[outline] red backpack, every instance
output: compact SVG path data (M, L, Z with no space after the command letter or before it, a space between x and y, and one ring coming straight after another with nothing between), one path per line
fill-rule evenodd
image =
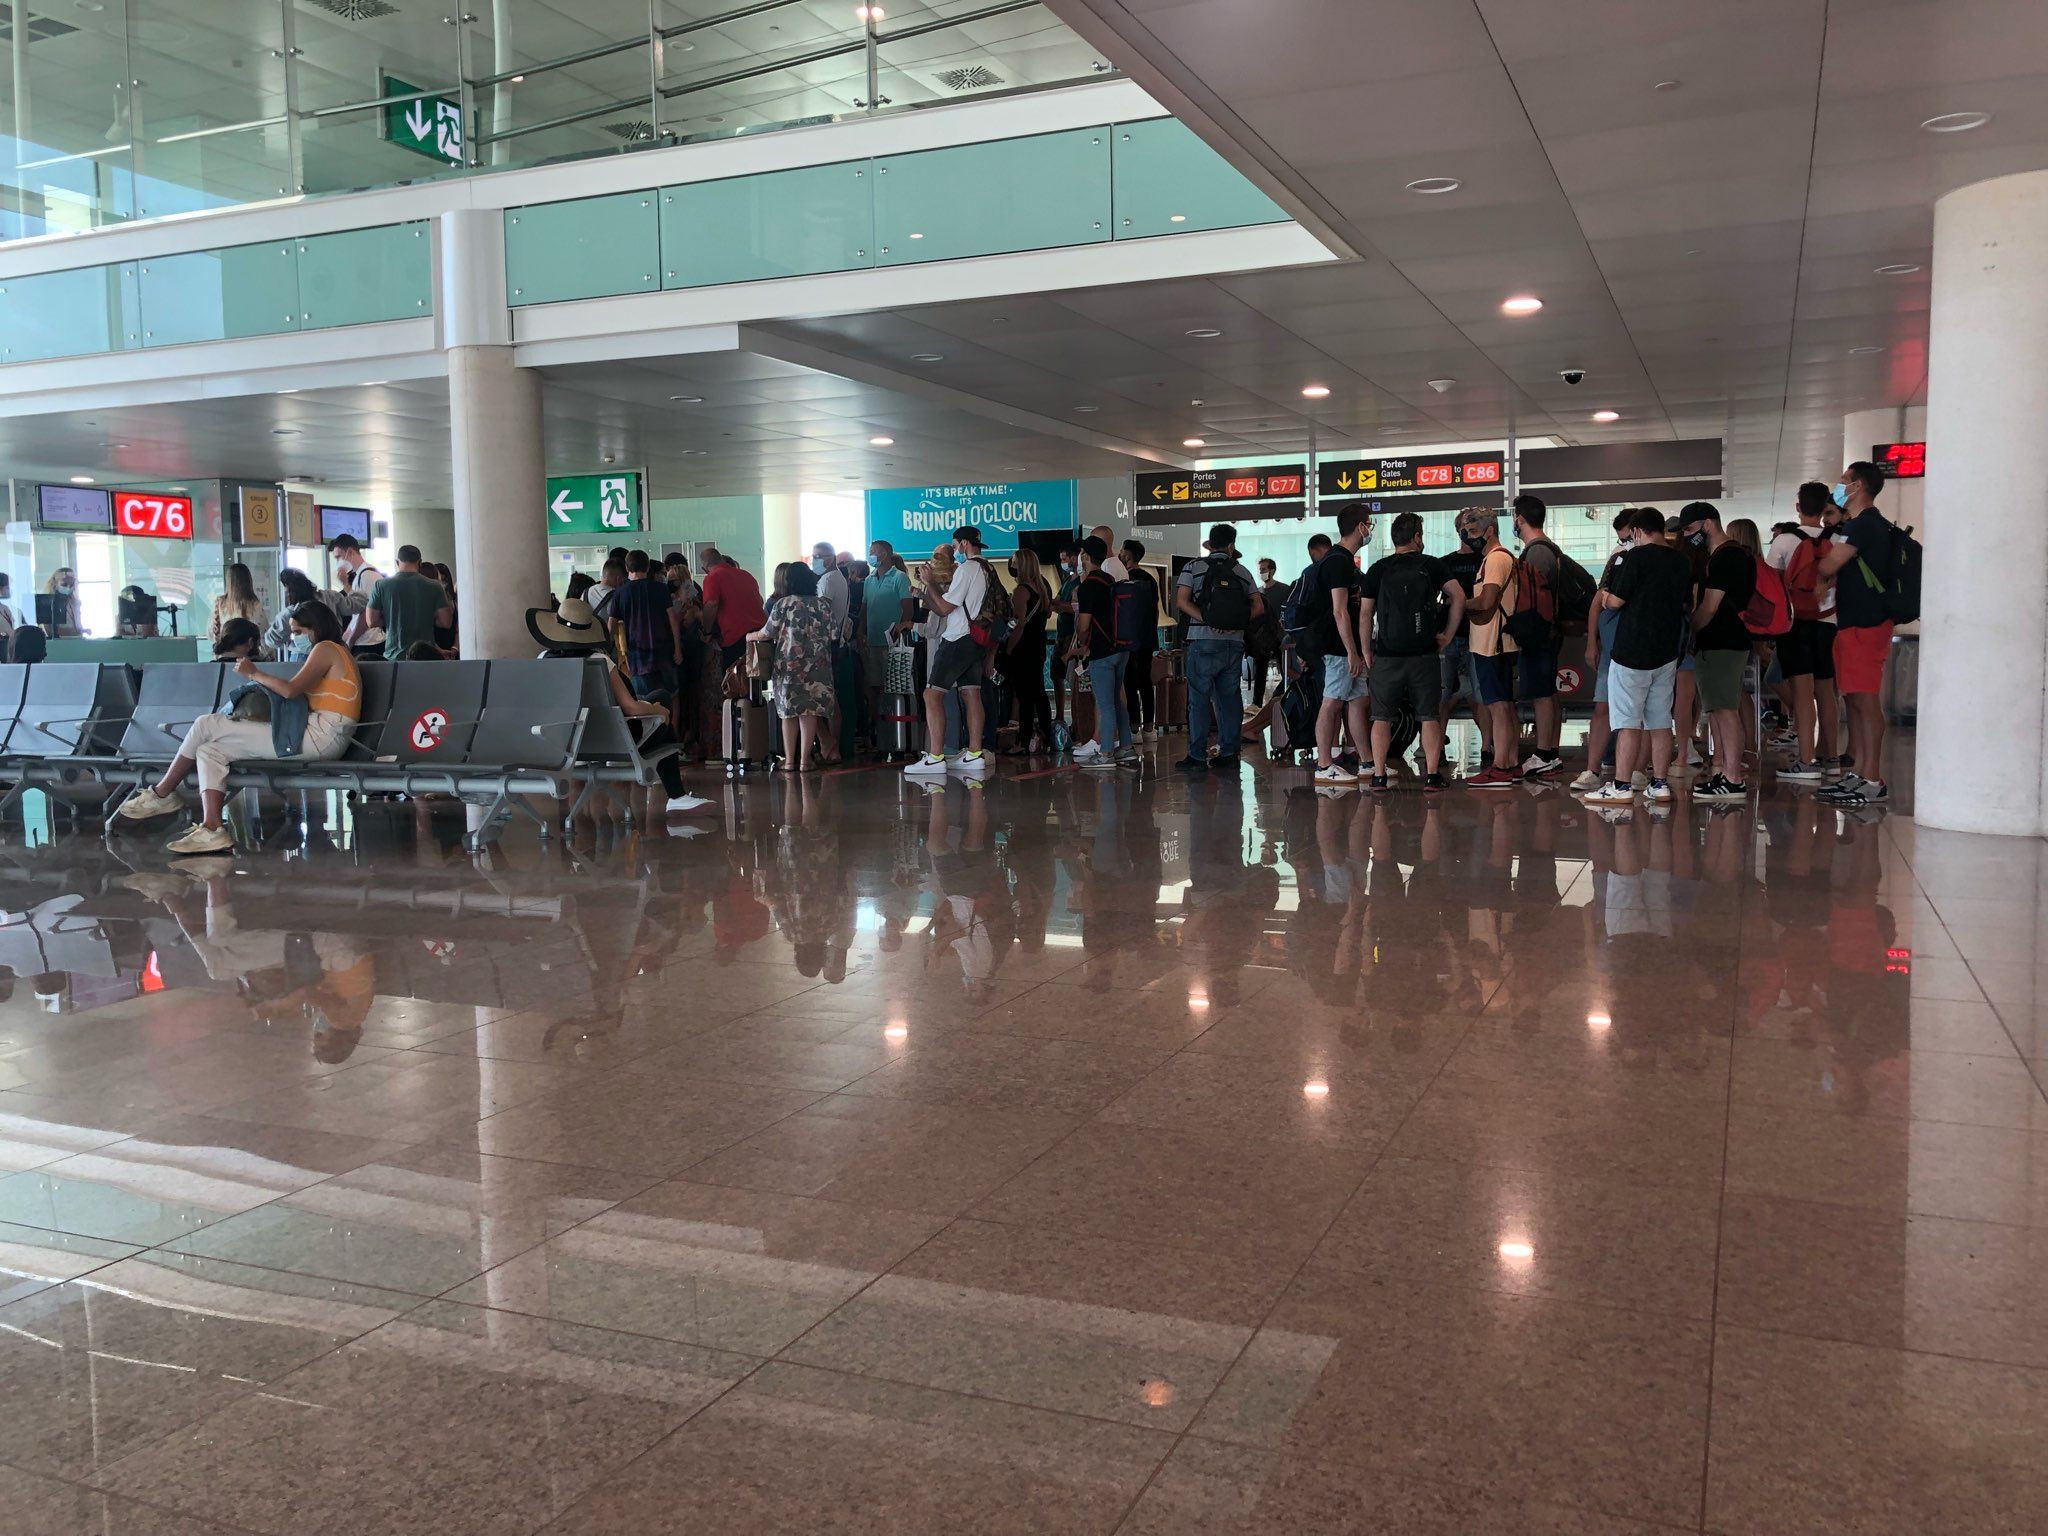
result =
M1831 539L1825 534L1809 538L1803 534L1798 535L1799 544L1790 557L1783 577L1795 618L1816 620L1821 617L1821 591L1823 580L1819 567L1819 560L1831 547Z
M1742 622L1750 634L1757 639L1770 639L1787 634L1792 626L1793 609L1785 578L1778 570L1761 561L1757 561L1754 590L1742 613Z

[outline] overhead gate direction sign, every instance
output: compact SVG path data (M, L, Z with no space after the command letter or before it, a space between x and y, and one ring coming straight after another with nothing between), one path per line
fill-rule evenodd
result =
M1322 464L1319 469L1319 492L1325 496L1337 496L1466 488L1498 489L1504 481L1504 459L1498 455L1467 454L1357 460Z
M1251 467L1138 473L1133 478L1134 505L1141 513L1150 508L1170 508L1176 504L1187 506L1227 506L1233 503L1302 496L1306 467L1298 463Z

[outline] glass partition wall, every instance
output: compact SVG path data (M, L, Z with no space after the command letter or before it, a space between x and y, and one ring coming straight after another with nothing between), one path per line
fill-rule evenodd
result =
M441 0L0 0L0 240L20 239L285 197L354 190L920 107L986 93L1047 88L1107 74L1107 65L1036 0L472 0L452 6Z

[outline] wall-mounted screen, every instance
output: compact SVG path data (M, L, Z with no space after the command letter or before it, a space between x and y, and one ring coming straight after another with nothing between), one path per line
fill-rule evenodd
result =
M38 522L40 526L56 529L108 532L113 531L113 513L110 493L102 488L44 484L38 487Z
M325 543L344 534L352 536L365 548L372 542L371 513L368 509L321 506L317 510L320 541Z

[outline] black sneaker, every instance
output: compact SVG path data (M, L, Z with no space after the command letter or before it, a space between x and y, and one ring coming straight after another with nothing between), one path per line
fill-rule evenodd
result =
M1178 771L1189 774L1206 773L1209 769L1209 762L1203 758L1198 758L1191 755L1176 761L1174 766Z
M1237 769L1241 762L1241 753L1219 753L1209 761L1209 767L1214 771L1228 771Z
M1371 775L1368 785L1370 792L1383 793L1388 791L1390 787L1388 774L1375 772Z
M1827 796L1829 803L1842 808L1857 808L1888 803L1888 790L1883 782L1857 776L1852 780L1844 780L1842 784L1849 786Z
M1430 794L1446 792L1451 788L1451 784L1445 773L1441 771L1428 773L1423 782L1423 788L1425 792Z
M1723 774L1717 772L1704 783L1695 787L1693 794L1694 799L1737 799L1746 797L1747 786L1729 781Z

